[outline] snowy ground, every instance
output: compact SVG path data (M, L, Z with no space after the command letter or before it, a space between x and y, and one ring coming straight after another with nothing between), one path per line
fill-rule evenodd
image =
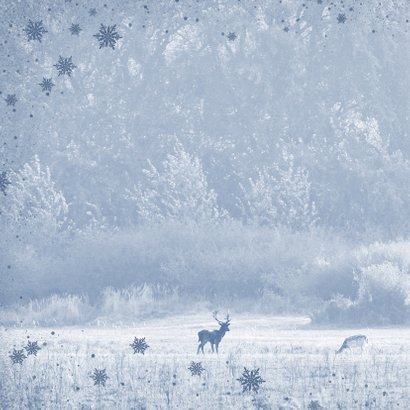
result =
M379 409L408 408L410 392L410 329L396 329L323 330L308 328L306 318L233 317L231 330L222 341L219 355L196 355L197 331L203 328L215 328L215 323L206 316L187 316L148 321L132 327L95 326L55 328L0 328L0 405L2 409L143 409L275 409L282 408L319 409L318 404L327 409ZM370 343L363 352L357 351L336 356L334 353L345 337L358 333L367 334ZM258 393L243 393L239 380L245 366L249 369L260 368L260 374L265 381ZM22 349L29 341L37 341L41 349L36 356L30 355L21 364L13 364L9 356L16 349ZM134 354L130 344L135 337L145 337L150 346L144 354ZM94 369L105 369L109 378L104 386L95 385L91 375ZM192 361L201 361L205 371L201 376L192 376L188 368Z

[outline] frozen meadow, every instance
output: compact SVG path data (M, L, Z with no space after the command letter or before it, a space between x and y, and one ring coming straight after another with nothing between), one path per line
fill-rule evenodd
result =
M68 327L2 328L0 356L0 400L2 409L230 409L379 409L408 408L408 398L410 394L410 331L406 329L322 329L309 327L307 318L253 317L249 316L233 317L231 330L221 342L219 355L211 354L209 344L204 355L196 355L197 331L216 328L210 317L190 315L140 322L132 326L113 326L102 323L98 326ZM265 382L260 385L259 392L243 392L239 380L245 367L250 370L260 369L259 374ZM363 351L357 349L334 355L346 337L358 333L367 335L369 342ZM41 348L36 355L28 355L21 364L13 364L9 355L16 349L23 349L28 340L37 342ZM144 354L135 354L130 345L135 337L145 337L149 346ZM95 370L105 370L108 377L104 385L95 385L92 376ZM204 370L200 376L192 375L188 368L192 361L201 363Z
M7 409L297 409L409 409L410 315L410 69L410 9L408 0L160 0L150 1L134 0L0 0L0 64L0 410ZM197 355L197 331L218 328L209 311L230 309L233 324L219 346L219 354ZM132 351L141 338L149 345L144 354ZM343 340L354 335L366 336L346 340L346 348L367 341L364 348L342 349ZM201 334L217 344L223 332ZM253 391L242 391L248 377L254 377Z

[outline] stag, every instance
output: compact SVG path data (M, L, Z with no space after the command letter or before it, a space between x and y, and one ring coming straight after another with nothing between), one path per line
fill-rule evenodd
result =
M343 351L347 349L351 350L352 347L360 347L362 351L365 343L368 343L368 338L364 335L355 335L349 337L345 339L342 345L336 352L336 354L342 353Z
M198 340L199 346L198 344L197 355L201 349L204 355L204 347L206 343L210 342L213 353L215 346L217 354L219 345L226 332L230 331L229 327L230 323L229 314L227 314L225 321L220 321L217 317L217 312L213 312L213 316L220 326L220 329L211 331L207 330L202 330L198 332Z

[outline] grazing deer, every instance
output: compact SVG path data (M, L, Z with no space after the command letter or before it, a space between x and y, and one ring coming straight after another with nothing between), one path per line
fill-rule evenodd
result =
M218 348L219 344L227 331L230 331L229 327L230 323L229 314L227 314L225 321L220 321L217 317L217 313L216 310L213 314L214 319L217 321L221 329L212 331L206 330L202 330L198 332L198 339L199 346L198 344L197 355L201 349L204 355L204 347L206 343L210 342L211 344L212 352L214 352L214 345L218 354Z
M336 352L337 355L347 349L349 349L349 350L353 347L360 347L362 351L365 343L368 343L368 338L364 335L355 335L349 337L345 339L342 345Z

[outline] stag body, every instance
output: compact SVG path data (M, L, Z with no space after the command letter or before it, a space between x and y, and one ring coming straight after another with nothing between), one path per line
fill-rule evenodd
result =
M229 314L226 317L225 322L218 320L215 312L213 316L220 326L219 330L210 331L208 330L201 330L198 334L198 340L199 346L198 344L197 355L201 349L204 355L204 347L206 343L210 342L213 353L215 351L214 346L218 354L218 350L219 344L227 331L230 331L229 326L230 323Z

